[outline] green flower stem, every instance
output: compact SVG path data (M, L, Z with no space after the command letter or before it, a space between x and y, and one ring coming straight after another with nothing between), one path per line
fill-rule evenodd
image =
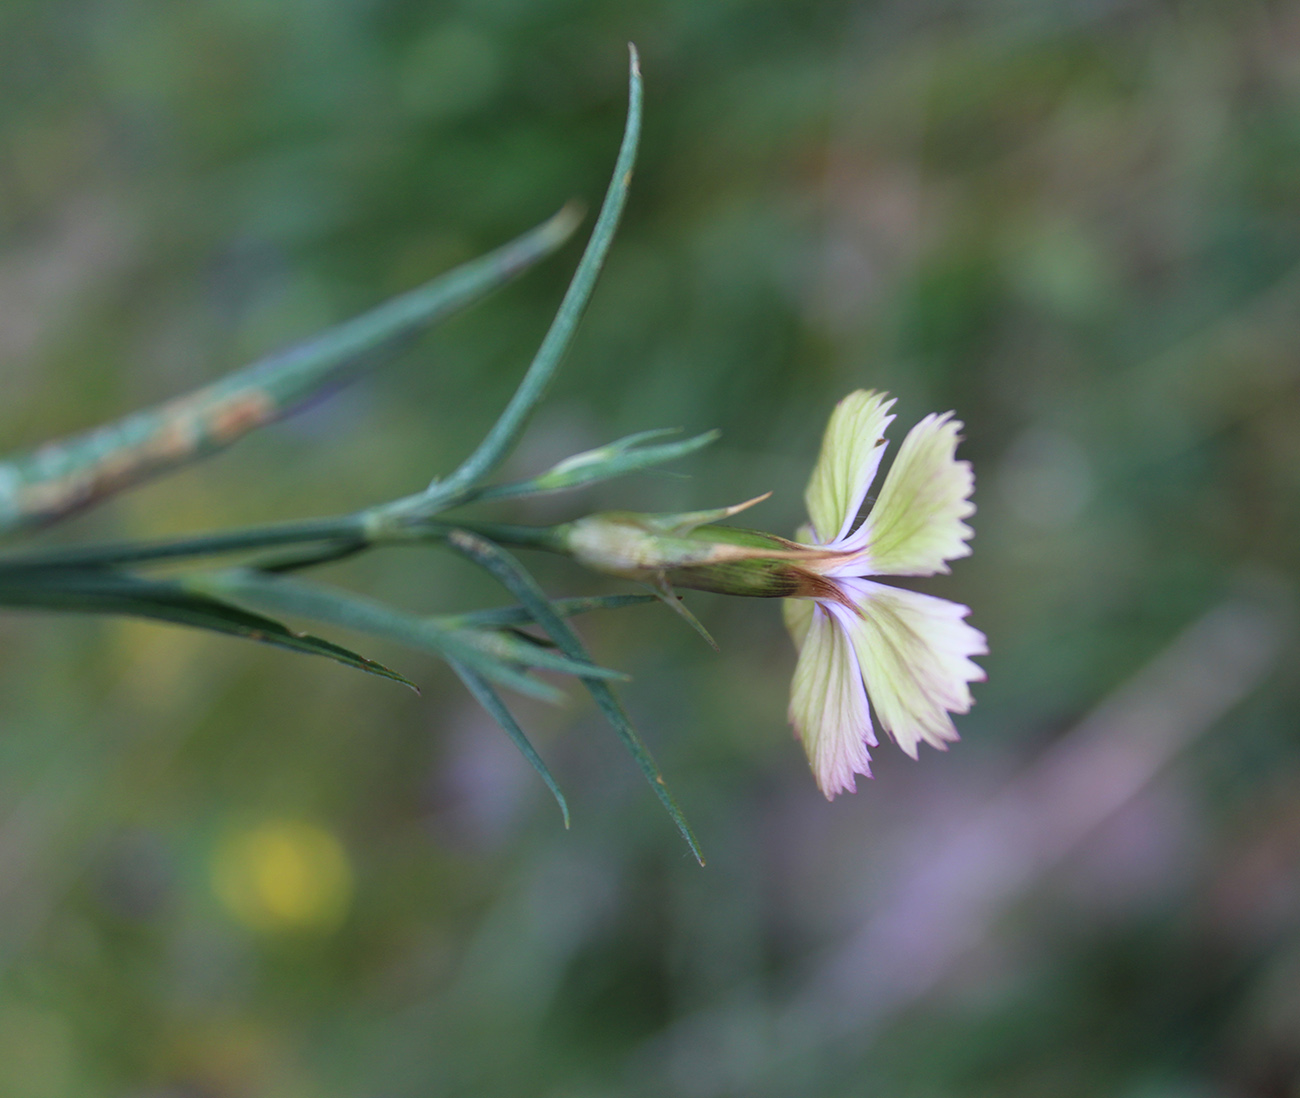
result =
M369 545L373 543L367 534L365 512L350 515L299 522L279 523L169 540L113 543L50 549L39 552L0 557L0 575L19 572L71 567L104 567L212 557L292 545L360 542Z
M563 553L562 546L551 533L554 528L460 521L450 522L427 519L414 523L396 523L372 509L347 515L300 522L278 523L171 540L111 543L50 549L41 552L0 557L0 576L62 568L115 567L222 556L288 546L315 546L318 550L306 563L326 563L352 552L380 546L444 541L453 530L468 529L516 547L542 548ZM270 564L268 570L291 570L279 562Z

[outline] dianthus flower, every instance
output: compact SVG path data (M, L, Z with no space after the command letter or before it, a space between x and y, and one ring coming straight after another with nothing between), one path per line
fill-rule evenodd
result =
M925 576L949 571L947 561L968 555L971 530L963 520L976 510L969 499L974 481L969 462L954 460L962 424L948 414L926 416L909 431L871 509L857 522L887 445L883 433L895 417L888 413L895 402L879 392L855 391L841 401L832 413L805 497L811 524L800 529L796 540L824 553L799 564L825 581L819 590L784 599L784 617L799 654L792 685L789 716L826 798L855 789L855 775L870 776L870 748L878 745L869 709L902 750L915 759L922 740L941 750L958 738L950 714L967 712L973 702L968 683L983 680L984 672L969 658L987 652L985 636L963 620L970 609L951 601L874 582L870 576Z
M792 541L764 532L717 524L768 497L712 511L676 514L600 513L549 530L538 544L570 554L589 567L646 583L704 633L704 629L673 595L674 585L734 595L783 599L785 621L799 651L788 713L826 798L855 789L855 775L871 776L869 748L878 744L870 713L907 754L916 759L922 740L941 750L958 738L950 714L968 712L972 702L968 683L983 680L984 672L969 658L987 652L984 634L964 622L967 606L872 581L873 575L925 576L948 571L947 561L969 554L972 472L968 462L954 459L962 424L949 414L926 416L909 431L873 505L858 521L883 457L893 401L878 392L857 391L844 398L833 411L805 497L811 522Z

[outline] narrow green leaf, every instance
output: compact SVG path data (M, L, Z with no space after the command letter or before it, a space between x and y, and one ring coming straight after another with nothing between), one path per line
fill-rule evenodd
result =
M456 615L444 615L434 619L446 629L482 627L499 627L524 625L535 622L533 615L523 605L474 611ZM563 618L604 609L616 609L634 605L657 602L656 596L623 594L619 595L582 597L550 600L551 608Z
M519 750L549 788L561 810L566 830L570 827L570 815L566 799L546 765L501 699L483 678L470 668L453 660L448 663L476 699L510 737Z
M686 456L703 448L717 439L721 433L715 430L679 442L650 446L636 446L638 441L648 437L662 436L663 431L645 432L569 458L539 476L522 481L490 487L474 494L475 501L509 498L575 489L592 483L640 471Z
M59 569L46 574L31 572L17 582L9 579L0 580L0 606L55 611L132 616L202 629L251 640L292 651L325 657L355 668L393 680L418 690L409 680L389 668L330 641L291 630L274 619L232 605L210 595L190 591L172 581L148 579L114 571Z
M671 584L662 572L652 578L651 582L643 584L655 593L666 606L685 621L714 651L720 651L719 646L703 624L685 604L681 597L677 595Z
M475 648L490 656L531 668L584 677L595 677L613 680L626 680L630 677L623 672L599 667L589 662L574 661L538 644L530 638L514 633L480 629L465 629L452 634L455 640ZM429 619L422 619L427 626Z
M485 569L519 600L537 622L554 640L564 654L574 660L590 661L585 647L563 618L555 612L545 594L532 577L513 556L487 539L467 531L454 531L448 538L449 545ZM583 683L636 762L643 775L670 816L701 866L704 862L698 843L683 813L671 794L656 763L606 682L593 678L583 678Z
M626 200L636 156L641 124L642 87L637 50L630 46L629 103L625 129L615 168L593 232L555 317L537 353L510 402L477 449L445 480L433 482L425 493L394 505L395 513L409 517L428 516L463 501L484 477L497 467L517 441L533 410L540 402L576 330L610 246Z
M187 577L183 582L192 589L283 614L298 616L382 637L468 665L506 685L517 686L522 677L531 685L527 692L552 698L556 696L546 685L521 675L516 668L534 668L584 677L623 678L621 673L594 665L588 660L575 660L514 636L481 629L447 630L436 620L403 612L359 595L247 569L231 569Z
M324 386L389 357L432 324L485 295L560 246L574 230L580 215L568 206L545 223L512 242L295 347L259 361L200 390L92 430L0 461L0 535L33 524L52 522L146 478L224 448L249 431L277 419Z
M563 691L525 672L503 663L485 658L475 652L472 660L467 656L458 662L474 667L479 673L500 685L513 690L517 693L554 705L562 704L567 697ZM450 664L452 658L444 656L444 660Z

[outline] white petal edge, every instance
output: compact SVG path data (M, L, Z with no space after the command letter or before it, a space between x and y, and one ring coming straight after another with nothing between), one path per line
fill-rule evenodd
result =
M792 684L789 715L797 736L802 742L817 784L829 801L840 792L856 792L855 774L870 777L870 756L867 748L877 743L871 724L866 692L853 643L835 613L842 608L813 603L813 611L801 648Z
M941 750L959 738L949 713L966 713L973 703L968 683L985 680L984 671L969 658L987 653L986 637L963 620L970 608L954 602L861 579L843 579L839 582L863 613L861 618L848 619L857 659L878 721L904 752L915 759L922 740Z
M963 520L976 511L969 498L975 485L970 462L954 460L962 423L947 413L927 415L910 430L885 478L878 499L863 524L843 547L861 550L856 563L844 566L841 574L926 575L949 571L946 561L970 554L967 542L974 532Z
M843 398L833 410L824 435L821 451L805 492L805 500L819 545L840 540L848 533L878 470L885 447L884 431L895 417L887 413L895 401L876 391L858 390Z

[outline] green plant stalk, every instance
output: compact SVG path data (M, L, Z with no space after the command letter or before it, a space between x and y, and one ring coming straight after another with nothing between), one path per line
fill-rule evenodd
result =
M345 553L382 546L443 541L455 529L469 529L517 547L558 549L549 527L521 526L460 520L452 522L427 519L406 526L374 521L374 509L346 515L299 522L278 523L174 539L120 542L58 548L0 557L0 578L61 568L103 568L208 558L292 546L315 546L324 550L310 563L333 561ZM281 570L282 566L273 565L267 570Z
M0 575L69 567L110 567L212 557L289 546L359 542L368 547L375 543L367 532L365 511L348 515L294 522L277 523L172 539L133 541L52 548L33 553L12 554L0 558Z

